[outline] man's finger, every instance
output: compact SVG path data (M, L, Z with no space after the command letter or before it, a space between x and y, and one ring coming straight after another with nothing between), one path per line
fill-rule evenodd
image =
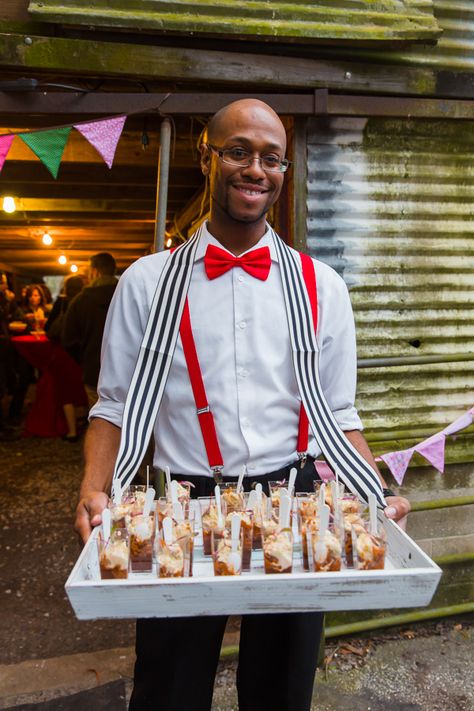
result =
M387 504L388 504L384 511L386 517L393 520L397 522L402 519L407 515L410 510L410 505L408 500L402 497L386 497Z

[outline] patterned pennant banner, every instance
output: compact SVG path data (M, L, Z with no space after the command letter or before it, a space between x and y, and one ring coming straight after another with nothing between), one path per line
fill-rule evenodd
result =
M74 125L74 128L79 131L98 152L110 169L112 166L117 145L124 127L126 116L121 116L115 118L83 124Z
M452 436L459 431L468 427L474 422L474 407L473 407L442 430L408 449L382 454L376 458L376 461L384 461L398 484L402 485L408 466L415 451L425 458L434 468L443 474L445 463L445 442L447 436ZM329 481L335 478L332 471L326 462L317 460L315 466L317 472L322 481Z
M35 132L23 134L19 134L24 143L29 146L32 150L48 169L56 180L64 150L72 127L65 127L63 128Z
M15 136L13 135L5 135L0 137L0 171L2 170L5 160L10 149L12 143Z

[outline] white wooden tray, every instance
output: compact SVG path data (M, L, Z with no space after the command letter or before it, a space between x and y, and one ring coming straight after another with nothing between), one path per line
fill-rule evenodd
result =
M419 607L429 605L443 571L395 524L384 518L387 535L387 554L385 570L359 571L350 569L328 573L311 573L303 571L299 543L295 544L293 574L264 575L262 551L252 551L252 571L235 577L214 577L211 558L203 556L201 547L195 546L192 578L157 579L155 569L152 573L130 574L128 580L100 580L96 540L98 532L97 528L85 546L64 587L78 619L167 617L319 611Z

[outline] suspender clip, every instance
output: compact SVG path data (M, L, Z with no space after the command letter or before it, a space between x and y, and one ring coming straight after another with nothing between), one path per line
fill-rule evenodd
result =
M222 468L223 467L217 466L213 468L213 476L215 481L217 485L220 485L223 481L222 472Z
M306 463L307 459L307 452L297 452L297 454L300 464L300 469L303 469Z
M197 415L198 415L210 412L210 406L208 405L205 407L197 409Z

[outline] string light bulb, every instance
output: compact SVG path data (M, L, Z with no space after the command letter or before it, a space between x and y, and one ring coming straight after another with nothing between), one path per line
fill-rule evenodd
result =
M59 264L63 265L67 264L67 257L63 254L59 256L58 259Z
M166 241L165 245L168 249L169 248L172 246L172 239L170 238L169 237Z
M10 214L15 212L16 210L16 205L14 197L10 196L6 196L3 198L3 202L2 207L5 212Z
M43 236L42 239L42 243L46 246L51 246L53 242L53 238L51 236L47 231Z
M75 264L71 264L70 269L70 270L72 273L76 273L78 270L78 266Z

